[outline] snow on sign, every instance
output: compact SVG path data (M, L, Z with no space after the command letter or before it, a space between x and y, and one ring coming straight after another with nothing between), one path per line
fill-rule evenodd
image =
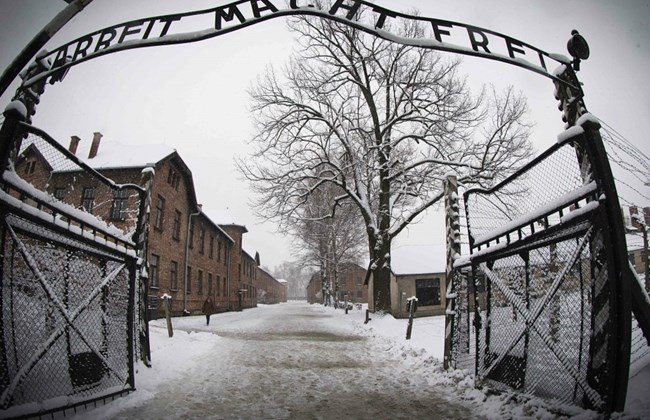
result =
M570 59L562 55L550 54L533 46L497 32L461 23L400 13L363 0L337 0L330 6L318 6L308 1L290 0L287 6L284 0L240 0L229 4L208 9L139 19L114 25L91 33L71 41L49 53L45 52L39 56L41 60L52 64L48 71L25 81L25 86L29 86L56 72L92 58L110 53L133 48L194 42L218 36L276 17L292 15L313 15L342 22L385 39L404 44L486 58L509 63L536 72L552 79L559 80L557 76L548 70L548 63L570 64ZM431 29L423 38L405 38L389 32L393 28L409 21L418 21Z

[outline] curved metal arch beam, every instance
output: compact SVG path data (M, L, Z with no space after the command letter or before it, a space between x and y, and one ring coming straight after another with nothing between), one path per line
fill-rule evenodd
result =
M129 21L104 28L78 38L48 53L38 54L42 64L44 59L51 63L48 69L24 81L20 89L25 89L51 76L60 75L71 67L86 61L109 54L130 49L197 42L230 33L264 21L283 16L308 15L319 17L342 23L383 39L401 44L483 58L503 62L529 70L572 88L578 88L547 69L546 60L554 61L559 65L570 65L570 59L562 55L550 54L531 45L494 31L457 22L405 14L387 9L364 0L338 0L327 10L311 5L305 6L298 5L298 0L290 0L289 8L281 9L274 5L272 0L240 0L221 6L192 12L163 15ZM383 29L386 19L399 19L422 22L432 26L434 38L405 38ZM173 23L186 18L214 14L215 27L197 31L174 34L167 34ZM468 45L461 45L443 41L443 37L450 37L452 29L458 34L464 32ZM374 27L358 20L359 10L375 13L376 18ZM493 40L501 40L509 55L491 52ZM524 48L536 54L539 65L525 59L526 55ZM222 20L239 22L222 29ZM150 39L154 27L158 27L159 35ZM139 39L124 39L143 32ZM70 48L74 48L73 57L68 56ZM244 16L244 11L251 13L253 18ZM86 52L93 45L94 52ZM118 28L121 32L118 38Z

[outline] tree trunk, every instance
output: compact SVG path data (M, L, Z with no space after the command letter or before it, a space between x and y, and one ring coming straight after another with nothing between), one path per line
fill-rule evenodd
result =
M391 303L390 286L391 273L390 264L390 239L385 235L384 240L380 243L375 245L374 250L374 255L375 267L372 271L373 279L373 293L374 307L375 311L383 311L388 313L392 313Z

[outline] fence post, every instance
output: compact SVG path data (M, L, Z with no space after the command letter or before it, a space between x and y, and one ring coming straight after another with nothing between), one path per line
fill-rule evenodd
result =
M460 257L460 234L459 211L458 188L457 178L452 175L448 175L443 182L445 208L446 236L446 247L447 251L446 262L446 280L445 295L446 301L445 324L445 340L443 364L444 369L455 368L455 363L452 356L453 337L455 324L457 287L454 281L454 261Z
M609 393L611 400L606 402L608 407L607 412L624 410L628 380L630 352L631 326L631 307L635 306L631 299L631 282L624 230L623 219L614 180L602 139L599 132L600 124L590 119L582 123L586 138L585 147L596 179L601 183L605 198L604 202L605 212L607 220L608 231L603 232L604 249L607 249L609 278L610 304L615 305L611 320L614 324L610 329L616 336L617 349L610 344L607 350L613 359L613 371L608 374L590 363L590 367L596 375L603 375L593 379L595 386L600 386L599 380L604 381L606 377L611 387ZM595 301L599 296L594 296Z
M163 306L165 314L167 328L169 338L173 337L173 328L171 318L170 309L172 297L166 293L160 298L163 300Z
M371 319L369 315L370 311L369 309L366 309L365 318L364 324L367 324Z
M409 314L407 329L406 334L406 340L410 340L412 332L413 321L414 313L417 309L417 303L418 301L417 297L413 296L407 299L407 303Z
M140 272L138 277L137 286L139 293L137 301L139 323L138 327L140 344L140 358L146 366L151 367L151 358L149 338L148 317L147 309L148 307L148 286L149 282L148 273L148 245L149 221L151 202L151 190L155 173L154 168L147 167L142 170L140 183L144 189L144 193L140 193L137 225L134 239Z

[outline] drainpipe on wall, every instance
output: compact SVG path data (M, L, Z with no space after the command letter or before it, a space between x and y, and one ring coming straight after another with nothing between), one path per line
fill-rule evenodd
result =
M189 249L190 229L193 217L201 214L202 207L199 203L198 208L200 209L195 213L190 213L188 216L188 220L186 234L185 252L184 265L184 279L183 302L183 315L185 315L187 311L187 293L188 271L188 265Z

